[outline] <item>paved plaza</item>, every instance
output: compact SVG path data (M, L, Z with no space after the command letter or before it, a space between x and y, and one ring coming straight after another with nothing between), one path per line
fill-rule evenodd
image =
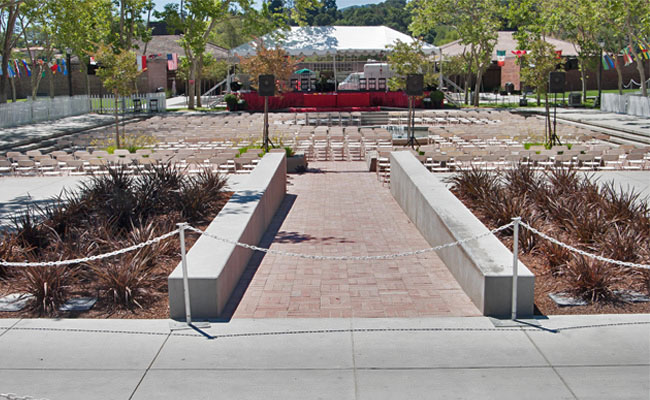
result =
M115 122L115 116L108 114L96 114L93 113L63 118L53 121L47 121L41 123L8 128L0 128L0 149L6 151L18 146L47 139L54 138L81 131L111 124ZM129 119L133 117L128 116Z
M48 320L0 320L0 393L49 399L232 399L462 399L647 399L650 392L650 315L593 315L589 316L554 316L538 321L543 327L498 328L486 317L464 317L344 319L234 319L227 323L215 323L208 329L170 331L167 320Z
M326 262L255 253L226 310L228 319L203 329L170 330L170 320L60 319L0 319L0 400L11 398L60 399L197 399L220 398L255 399L414 399L427 398L490 399L650 399L650 314L552 316L511 326L481 316L435 253L387 261ZM387 186L380 183L363 162L311 162L309 174L288 175L288 194L260 244L276 250L321 255L382 255L430 247L393 199ZM4 219L32 204L41 204L65 189L73 189L82 177L1 177L0 182L0 219ZM613 171L593 174L650 195L649 172ZM246 180L246 175L235 175L230 183L233 189Z
M226 310L236 318L323 317L395 317L448 316L473 316L481 315L440 259L434 252L392 260L370 261L330 261L308 260L269 254L263 256L258 253L252 259ZM262 241L263 246L269 245L274 250L305 254L367 256L388 254L423 249L430 247L393 198L389 190L376 179L375 173L367 172L366 162L314 162L309 165L314 172L289 176L288 195Z

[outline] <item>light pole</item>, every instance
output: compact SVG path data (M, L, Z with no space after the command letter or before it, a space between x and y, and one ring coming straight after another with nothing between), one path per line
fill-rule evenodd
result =
M603 58L603 50L605 45L605 41L600 41L598 42L600 49L599 62L598 89L597 106L600 107L602 98L602 86Z
M70 48L66 48L66 52L67 60L66 59L67 64L68 76L68 80L69 96L71 97L73 96L72 89L72 76L71 55L71 50Z

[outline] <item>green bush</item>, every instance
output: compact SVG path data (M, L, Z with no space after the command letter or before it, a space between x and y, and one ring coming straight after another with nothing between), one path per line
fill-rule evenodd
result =
M237 110L238 99L236 95L232 94L226 94L224 97L224 101L226 102L229 111L233 111Z
M442 102L444 99L444 93L441 91L435 90L430 92L429 97L434 103L438 102Z

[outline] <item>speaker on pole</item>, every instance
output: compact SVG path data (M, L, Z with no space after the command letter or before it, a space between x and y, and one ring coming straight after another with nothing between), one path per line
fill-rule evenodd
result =
M407 74L406 89L406 94L409 96L421 96L423 93L423 74Z
M259 75L258 80L259 84L258 91L259 96L274 96L275 92L275 79L274 75L270 74L263 75Z
M566 76L565 72L559 71L551 71L549 77L549 88L548 93L563 93L565 90L565 76Z

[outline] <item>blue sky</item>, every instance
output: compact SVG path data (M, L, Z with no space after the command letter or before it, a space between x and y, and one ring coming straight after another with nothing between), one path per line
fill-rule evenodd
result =
M355 5L375 4L385 1L383 0L337 0L337 5L339 9ZM163 10L165 4L170 3L175 3L180 4L180 0L175 1L161 0L153 0L156 4L156 10Z

